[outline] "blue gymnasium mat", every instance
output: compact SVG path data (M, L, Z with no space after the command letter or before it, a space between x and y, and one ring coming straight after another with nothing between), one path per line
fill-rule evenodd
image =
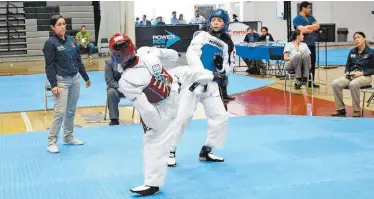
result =
M194 120L185 133L178 148L177 155L178 167L168 169L166 183L159 194L148 198L211 199L225 199L229 198L242 199L254 198L259 199L305 199L328 198L350 199L354 198L367 199L374 198L374 135L371 129L372 119L335 118L296 116L251 116L230 118L226 146L214 152L225 157L225 163L206 163L198 161L198 153L206 138L207 120ZM46 151L47 131L39 132L0 136L0 198L9 199L101 199L105 198L116 199L137 198L127 190L143 183L142 154L142 129L140 125L125 125L88 128L76 128L76 135L87 143L83 146L60 146L60 154L50 154Z
M348 55L351 49L352 48L343 48L339 49L328 49L327 52L327 64L328 66L333 65L346 65L346 60L347 62ZM323 49L323 47L320 47L319 58L319 63L321 67L325 66L326 64L326 51L321 49ZM317 50L316 59L316 67L318 64L318 52Z
M35 75L29 75L7 76L0 77L0 93L3 93L0 97L0 112L13 112L37 110L44 110L44 91L46 78L46 74L39 74ZM100 72L88 72L91 82L91 87L87 89L83 78L81 78L81 86L80 95L77 106L80 107L101 106L105 106L106 102L106 86L104 78L104 72L100 71ZM48 108L53 108L53 100L51 96L48 100ZM121 104L130 103L126 100L121 100Z
M341 65L345 67L349 52L352 49L350 48L340 48L338 49L328 49L327 52L327 58L328 56L327 62L327 66L336 65L340 66ZM318 65L318 61L320 65L322 67L324 67L326 64L326 52L324 49L324 47L320 47L320 51L316 50L316 66ZM275 64L276 64L276 61L272 60L270 60L270 63ZM239 61L239 57L238 58L237 56L236 61ZM318 59L319 56L319 60Z
M37 75L5 76L0 77L0 113L5 112L14 112L38 110L44 110L44 90L46 78L46 74L39 74ZM103 70L98 72L88 72L92 84L90 88L85 88L85 82L81 78L81 91L77 107L105 106L106 102L106 84L104 78L104 74ZM230 82L228 90L229 94L238 93L254 89L272 84L272 82L270 81L234 74L230 74L229 79ZM53 108L53 99L48 97L48 108ZM122 105L131 105L130 101L124 99L119 103Z

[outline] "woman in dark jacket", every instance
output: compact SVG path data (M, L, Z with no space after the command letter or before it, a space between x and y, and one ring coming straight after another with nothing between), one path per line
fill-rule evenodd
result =
M86 83L86 88L90 87L91 83L82 62L78 45L73 37L65 35L66 29L66 23L64 18L60 15L53 15L50 20L50 24L54 34L46 41L43 50L45 61L45 69L47 78L51 85L54 102L54 112L52 124L49 130L48 141L48 146L47 150L52 153L58 153L59 151L57 144L59 132L63 122L63 128L64 144L81 145L85 143L73 136L75 111L80 92L80 77L82 76Z

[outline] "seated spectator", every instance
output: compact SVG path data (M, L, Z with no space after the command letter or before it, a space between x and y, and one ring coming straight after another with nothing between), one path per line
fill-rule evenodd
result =
M161 16L160 16L158 17L157 18L157 24L156 25L158 26L165 25L165 23L163 21Z
M266 40L266 36L269 36L269 41L275 42L274 41L274 40L271 34L269 33L268 32L268 28L266 27L262 27L261 29L261 33L259 38L258 39L259 42L265 42Z
M84 26L81 26L81 31L80 31L77 33L75 38L78 43L78 48L87 48L88 52L89 59L90 58L92 58L92 54L94 50L95 47L93 43L91 43L91 37L90 33L86 31L86 26L82 25Z
M250 43L255 42L257 42L259 37L259 34L254 32L252 28L250 27L247 28L247 33L244 39L244 42Z
M141 25L140 24L139 17L136 17L135 26Z
M178 24L186 24L188 23L184 20L183 15L184 14L181 14L179 15Z
M311 66L311 60L310 56L311 52L306 44L302 42L304 37L303 33L298 30L295 30L292 35L291 37L291 41L285 45L284 50L284 60L287 61L285 65L285 70L291 72L291 71L295 73L296 80L295 85L295 89L300 89L303 83L305 86L309 75L309 71Z
M145 15L143 15L142 21L139 22L139 25L142 26L151 26L151 24L152 26L151 21L147 20L147 16Z
M206 19L202 16L201 16L199 11L196 10L195 12L195 16L191 19L190 24L201 24L205 23Z
M119 87L118 82L121 78L121 74L117 69L117 64L113 64L113 63L112 59L109 59L105 61L105 79L107 86L107 94L108 106L110 122L109 125L119 125L119 110L118 105L120 101L120 98L125 96L120 92L118 90Z
M174 25L178 23L178 19L176 17L176 11L173 11L172 13L171 24Z
M243 58L244 61L248 67L249 68L245 71L248 72L250 74L256 75L260 75L265 76L266 72L266 65L261 61L263 60L250 60L247 58ZM257 42L259 37L258 33L255 33L251 27L248 27L247 30L247 34L244 39L244 42L248 43L252 43Z
M334 80L332 83L332 87L334 94L335 102L337 111L331 114L333 116L345 116L346 114L345 106L343 100L343 96L342 89L349 88L352 98L353 113L353 117L360 117L360 88L362 87L371 85L372 81L372 77L370 76L374 74L374 50L370 48L366 43L366 35L362 32L356 32L353 36L355 43L356 47L352 49L349 53L344 73L344 76Z

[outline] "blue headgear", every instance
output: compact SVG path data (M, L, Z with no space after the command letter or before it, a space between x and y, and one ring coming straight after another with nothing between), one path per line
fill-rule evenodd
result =
M213 17L218 17L222 19L223 19L224 23L224 24L223 28L218 32L227 32L229 24L228 21L229 23L229 18L225 10L221 9L215 9L217 10L212 10L211 14L209 15L208 22L207 27L208 25L208 30L212 30L212 28L210 24Z

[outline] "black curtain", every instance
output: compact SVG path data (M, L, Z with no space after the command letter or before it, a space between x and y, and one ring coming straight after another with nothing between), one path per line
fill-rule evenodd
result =
M287 40L290 41L291 36L292 32L292 28L290 27L292 27L291 14L291 1L284 1L284 17L286 21L287 19Z
M97 44L99 37L98 39L99 33L99 31L101 19L100 2L98 1L92 1L92 5L94 8L94 18L95 34L95 46L97 46Z

